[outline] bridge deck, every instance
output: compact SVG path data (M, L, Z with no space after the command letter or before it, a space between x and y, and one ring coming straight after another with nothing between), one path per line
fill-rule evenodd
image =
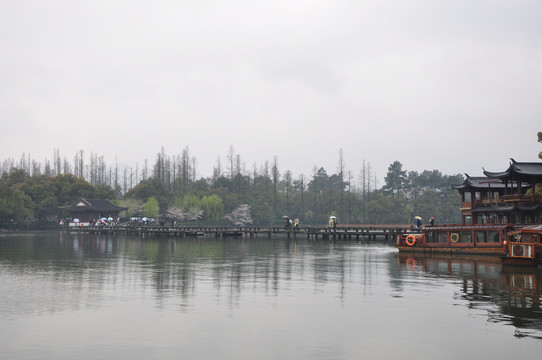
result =
M96 234L111 234L122 233L142 236L151 235L181 237L194 236L222 238L225 237L232 237L255 238L261 236L265 236L270 238L280 236L285 236L289 238L306 237L310 239L316 239L320 238L329 239L369 239L384 238L387 240L394 239L396 234L408 232L409 228L405 226L387 226L383 225L365 226L340 226L334 229L327 227L316 227L304 226L291 228L276 226L219 226L215 227L211 226L169 226L147 225L135 225L122 224L118 225L96 226L83 226L71 227L64 229L68 232Z

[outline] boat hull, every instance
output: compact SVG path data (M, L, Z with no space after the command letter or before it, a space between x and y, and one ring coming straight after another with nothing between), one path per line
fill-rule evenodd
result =
M534 267L538 266L540 263L539 259L533 258L521 258L505 256L500 256L503 265L506 266L511 266L530 267Z
M414 246L396 245L395 247L401 252L419 253L423 253L462 254L478 254L499 255L503 255L503 246L487 247L463 247L441 246L437 247L425 246Z

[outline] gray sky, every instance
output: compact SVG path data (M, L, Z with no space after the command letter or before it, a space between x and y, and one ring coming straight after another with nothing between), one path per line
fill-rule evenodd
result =
M231 144L249 169L277 156L281 172L310 175L315 164L334 174L338 168L339 149L343 149L346 166L357 178L363 161L370 163L382 186L387 167L397 159L406 171L439 170L446 174L482 174L482 166L491 171L505 170L511 157L519 161L538 161L537 155L542 149L535 136L542 128L542 1L467 0L369 1L289 1L193 1L110 1L0 0L0 160L28 153L37 160L52 159L54 147L70 160L79 149L104 155L107 161L141 165L145 157L152 163L163 145L168 155L178 154L187 146L198 161L198 176L210 176L219 155L224 162Z

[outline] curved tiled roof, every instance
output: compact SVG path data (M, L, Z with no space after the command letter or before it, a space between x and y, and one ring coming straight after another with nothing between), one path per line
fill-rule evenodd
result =
M455 185L451 185L452 188L456 190L477 189L504 189L506 186L504 182L500 179L492 178L485 176L472 177L465 173L466 178L463 184ZM510 187L510 185L507 186Z
M511 158L511 162L509 167L507 170L500 172L491 172L484 170L484 174L488 177L496 179L513 180L518 180L528 182L542 182L542 162L518 162Z
M98 212L118 212L123 211L129 209L126 207L120 207L112 203L108 200L104 199L86 199L82 198L69 206L59 207L60 210L71 212L95 211Z

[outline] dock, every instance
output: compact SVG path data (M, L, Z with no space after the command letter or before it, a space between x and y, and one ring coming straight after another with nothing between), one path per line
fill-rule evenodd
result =
M393 240L396 234L408 233L411 229L406 226L388 226L384 225L356 226L339 226L335 228L304 226L297 227L265 226L173 226L121 224L117 225L95 226L73 226L65 228L65 232L89 234L123 234L141 236L157 236L182 238L187 237L222 238L231 237L252 238L265 237L269 238L284 237L296 239L303 238L316 240L320 239L369 240L384 239L388 241Z

